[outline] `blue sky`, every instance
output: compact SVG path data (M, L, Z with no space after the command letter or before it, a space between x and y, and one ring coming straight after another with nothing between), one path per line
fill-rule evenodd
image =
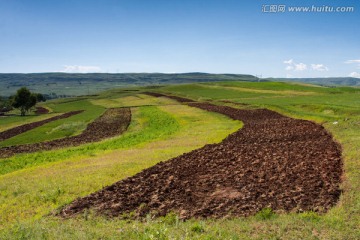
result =
M19 72L128 72L195 72L260 74L264 77L324 77L351 76L360 77L360 0L308 0L304 1L290 0L180 0L73 0L52 1L38 0L0 0L0 73ZM354 11L345 13L333 12L289 12L288 7L295 6L313 6L354 7ZM269 5L286 5L286 11L276 13L262 12L262 9L269 10Z

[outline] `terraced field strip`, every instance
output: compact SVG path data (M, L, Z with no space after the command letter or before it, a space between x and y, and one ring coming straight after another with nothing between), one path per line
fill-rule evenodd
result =
M208 87L206 88L218 89L233 90L241 92L261 93L266 93L282 95L315 95L320 93L315 92L311 92L307 91L308 92L286 90L280 91L273 90L259 89L248 88L242 87L233 86L229 86L218 84L220 85L201 84L195 84L195 86Z
M27 124L26 124L16 127L0 132L0 141L3 141L10 138L28 131L48 123L51 122L61 119L69 118L70 117L74 115L76 115L84 111L82 110L78 110L80 111L73 111L65 113L61 115L56 116L43 120Z
M230 135L219 144L212 144L160 163L133 176L118 182L88 196L76 200L62 209L60 216L67 217L75 215L92 208L96 213L118 218L125 213L135 212L137 216L144 217L149 213L158 216L163 216L171 212L176 212L181 218L202 217L248 216L256 213L263 208L270 208L276 211L310 211L325 212L337 203L341 192L340 187L342 172L341 148L323 127L310 121L293 119L267 109L247 110L241 110L225 106L218 106L205 103L196 103L182 98L183 102L187 101L188 105L205 110L223 114L233 119L240 120L245 124L243 128ZM160 96L164 94L152 94Z
M131 120L131 112L129 108L118 108L114 109L109 109L100 117L93 122L88 125L84 132L79 135L58 139L51 141L31 144L19 145L1 148L0 149L0 157L3 158L9 157L21 153L28 153L32 152L56 149L60 148L78 146L86 143L95 142L102 140L106 138L117 136L125 131L129 125Z
M149 106L161 106L168 105L179 104L178 102L168 98L159 98L151 96L144 94L137 94L135 95L116 98L102 99L97 99L91 100L91 103L108 108L119 107L130 107Z
M157 97L165 97L176 100L181 103L191 102L195 102L193 100L181 97L169 95L161 94L162 93L148 92L144 92L144 94L146 94L150 96Z

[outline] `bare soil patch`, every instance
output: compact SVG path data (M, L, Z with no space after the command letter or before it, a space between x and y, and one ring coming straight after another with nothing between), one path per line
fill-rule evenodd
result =
M84 111L82 110L78 111L73 111L65 113L61 115L56 116L43 120L27 124L22 125L17 127L12 128L2 132L0 132L0 141L3 141L10 138L28 131L41 126L50 122L55 121L60 119L64 119L80 113Z
M143 92L143 94L146 94L150 96L159 97L165 97L170 98L176 100L181 103L195 102L193 100L181 97L169 95L161 94L162 93L148 92Z
M293 119L267 109L247 110L241 110L225 106L217 106L206 103L189 103L190 106L196 107L206 110L220 113L244 122L244 127L236 132L230 135L219 144L211 144L161 163L85 197L76 200L61 210L60 215L64 217L69 217L80 213L87 209L93 209L96 213L118 218L125 213L135 212L138 217L143 217L150 213L161 216L173 211L185 219L193 217L204 218L210 217L245 216L253 215L263 208L268 207L276 211L294 211L298 212L311 210L319 212L324 212L334 206L339 199L342 170L341 147L334 141L332 137L322 126L309 121Z
M36 107L36 109L35 113L38 114L45 114L49 113L49 110L47 108L41 107Z
M108 109L104 114L94 121L87 126L87 127L81 134L74 136L58 139L51 141L31 144L11 146L9 147L0 148L0 157L3 158L12 156L16 154L23 153L27 153L46 150L49 150L67 147L78 146L87 143L96 142L107 138L116 136L124 132L128 127L130 123L131 119L131 112L129 108L118 108L114 109Z

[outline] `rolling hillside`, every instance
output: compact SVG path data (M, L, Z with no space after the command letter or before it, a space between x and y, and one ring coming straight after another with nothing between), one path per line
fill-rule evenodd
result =
M15 93L17 89L23 86L28 87L31 91L41 93L47 95L47 98L53 98L75 96L97 94L102 91L114 88L123 87L156 86L171 84L196 83L203 82L234 81L247 81L251 82L278 81L290 81L308 83L329 86L360 86L360 79L354 78L316 78L304 79L300 78L292 79L259 79L255 76L242 74L219 74L197 73L164 74L162 73L126 73L116 74L98 73L80 74L58 73L33 73L31 74L0 74L0 96L9 96Z
M40 121L72 111L84 110L79 114L49 122L6 139L0 145L0 151L8 148L18 154L0 156L0 238L7 239L228 239L359 239L360 207L360 167L358 150L360 146L360 89L349 87L324 87L278 82L259 82L227 81L206 83L175 84L152 87L137 87L106 90L97 95L51 100L40 104L50 112L42 114L32 113L22 118L14 111L0 118L0 132ZM124 110L130 123L126 130L74 146L68 145L45 148L35 152L22 150L17 152L19 146L34 146L46 142L74 140L91 131L96 135L93 127L100 118L111 125L114 116L105 114L114 108ZM170 209L179 202L185 207L203 196L208 196L207 200L195 202L202 211L189 214L174 211L157 218L150 212L146 212L146 204L140 204L144 200L153 203L152 209L162 209L162 198ZM59 213L70 204L102 193L110 201L97 200L98 208L85 210L71 217L59 218ZM123 212L114 218L97 214L96 210L106 207L117 210L121 209L116 197L111 196L111 191L127 192L119 195L130 208L136 199L140 205L135 211ZM271 181L277 181L271 189L264 186ZM218 212L222 218L209 217L212 212ZM207 186L197 191L190 191L195 186ZM243 196L250 201L244 204L239 200ZM138 211L148 213L137 219ZM326 196L317 201L317 194ZM180 202L176 200L177 195L183 197ZM269 198L273 205L266 205ZM181 213L188 219L184 222ZM284 178L288 173L292 178ZM275 191L283 191L279 196ZM142 194L146 197L134 198ZM167 196L175 196L165 201ZM152 188L150 192L144 186Z

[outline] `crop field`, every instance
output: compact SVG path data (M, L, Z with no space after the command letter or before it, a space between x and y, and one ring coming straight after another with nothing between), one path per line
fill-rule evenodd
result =
M360 239L360 89L347 87L324 87L293 83L232 81L160 86L152 88L111 89L98 95L59 99L41 103L50 113L38 114L32 113L24 117L17 116L16 111L0 119L0 133L29 124L36 126L0 141L0 239ZM79 114L46 122L40 126L33 124L68 112L82 110ZM6 150L19 148L36 149L31 151L19 151L5 156ZM61 146L56 148L34 147L51 145L60 141ZM74 140L80 144L62 144ZM79 140L91 137L91 141ZM96 128L98 122L103 128Z

